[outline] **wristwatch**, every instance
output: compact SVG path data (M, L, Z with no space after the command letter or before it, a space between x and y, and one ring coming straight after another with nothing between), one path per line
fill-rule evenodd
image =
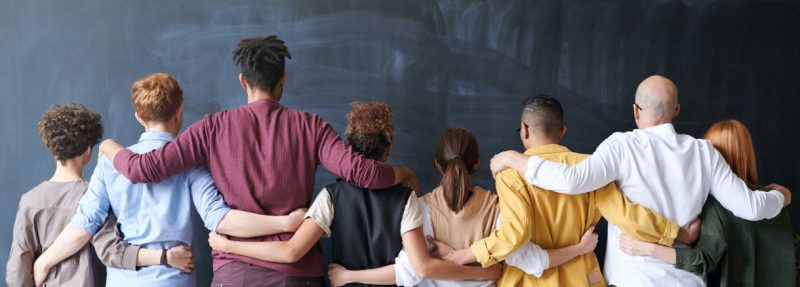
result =
M160 265L171 267L168 263L167 256L167 249L162 249L162 251L160 259Z

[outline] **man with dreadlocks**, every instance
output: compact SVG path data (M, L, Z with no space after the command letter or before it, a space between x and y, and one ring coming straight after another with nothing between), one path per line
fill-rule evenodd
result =
M298 208L308 207L311 202L316 169L320 164L340 178L357 186L373 189L387 188L404 182L416 189L416 177L409 168L395 167L363 156L346 144L329 124L317 115L284 107L279 103L286 80L285 59L291 57L283 41L275 36L242 39L233 52L233 59L240 69L239 80L247 96L247 104L235 109L214 113L191 125L174 140L151 152L139 154L127 150L112 140L105 140L100 148L113 162L116 169L133 182L157 182L200 165L207 165L216 184L225 201L231 208L267 215L286 215ZM220 252L213 252L214 286L233 284L248 284L261 285L265 282L278 282L271 286L299 285L306 286L322 286L322 251L318 244L296 262L289 264L276 263ZM285 241L291 239L292 232L248 239L252 241Z

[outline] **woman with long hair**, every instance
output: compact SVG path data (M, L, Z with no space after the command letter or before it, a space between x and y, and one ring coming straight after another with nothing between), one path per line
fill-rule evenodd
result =
M673 264L678 268L706 276L709 286L795 286L796 275L794 237L788 213L785 209L775 218L752 222L738 218L723 207L714 197L709 197L701 215L702 224L700 238L694 247L686 249L677 249L639 241L630 238L623 235L620 240L620 248L628 254L653 256ZM727 120L713 124L704 135L722 155L736 175L745 181L750 189L766 190L775 189L774 185L769 185L764 189L759 183L756 170L755 154L750 133L742 123L736 120Z
M478 170L480 163L478 146L475 136L465 128L450 128L443 132L439 137L433 163L435 168L442 174L440 185L419 199L419 203L423 216L423 231L428 238L443 242L456 249L468 248L471 244L489 235L499 224L499 208L497 195L478 186L471 185L473 174ZM392 278L397 285L410 286L495 286L494 281L448 281L421 278L412 263L414 255L403 250L395 261L395 265L377 269L355 270L334 264L329 270L329 278L335 287L352 283L362 283L383 273L387 280ZM554 250L545 251L529 242L505 260L509 264L519 268L531 275L540 276L545 269L562 264L580 255L593 251L597 243L597 235L591 229L584 234L579 244ZM429 245L430 250L435 246Z

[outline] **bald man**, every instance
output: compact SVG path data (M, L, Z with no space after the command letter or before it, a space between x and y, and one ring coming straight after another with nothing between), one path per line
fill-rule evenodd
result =
M735 175L719 152L708 141L677 133L671 122L679 114L678 91L673 82L663 76L650 76L638 86L633 107L633 113L638 129L623 133L615 133L600 144L594 154L578 164L572 166L548 161L536 156L529 157L512 151L503 152L492 159L491 166L493 174L510 167L523 174L528 182L542 188L566 194L579 194L591 191L615 181L629 200L649 208L682 226L687 226L699 215L708 195L712 195L727 209L740 218L752 221L775 217L791 200L791 193L780 185L771 185L777 190L752 192L742 180ZM625 254L619 248L620 229L616 225L609 223L604 272L609 284L620 286L705 286L704 279L695 274L678 269L671 264L649 257L636 257Z

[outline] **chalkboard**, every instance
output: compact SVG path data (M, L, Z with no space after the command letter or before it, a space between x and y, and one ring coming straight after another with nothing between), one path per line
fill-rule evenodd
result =
M522 98L542 91L561 99L569 131L562 143L576 151L589 153L612 132L635 129L630 109L637 83L650 74L662 74L676 81L683 109L675 124L678 131L699 137L714 120L740 118L753 132L762 182L776 182L799 190L800 128L797 113L800 91L800 1L620 1L438 0L422 1L109 1L87 0L63 1L1 1L0 20L0 173L3 183L0 213L0 246L9 250L13 221L20 195L53 173L53 161L37 137L36 123L40 114L53 104L82 103L103 114L106 135L127 144L134 143L142 130L133 117L129 94L131 82L148 73L165 71L177 76L185 91L185 123L192 123L205 114L240 106L246 99L237 81L238 70L231 61L231 51L240 38L276 34L285 40L294 58L287 63L288 82L282 102L286 106L319 114L342 132L350 101L382 100L392 105L397 135L390 162L415 168L424 192L435 186L439 177L431 164L436 137L447 127L462 126L473 131L479 140L483 163L474 182L493 190L487 162L494 153L508 149L522 149L516 131ZM200 286L207 285L211 276L205 231L197 224L195 248ZM320 171L315 181L318 187L334 179L328 172ZM800 219L796 203L789 208L797 229ZM7 252L1 252L0 261L7 261Z

